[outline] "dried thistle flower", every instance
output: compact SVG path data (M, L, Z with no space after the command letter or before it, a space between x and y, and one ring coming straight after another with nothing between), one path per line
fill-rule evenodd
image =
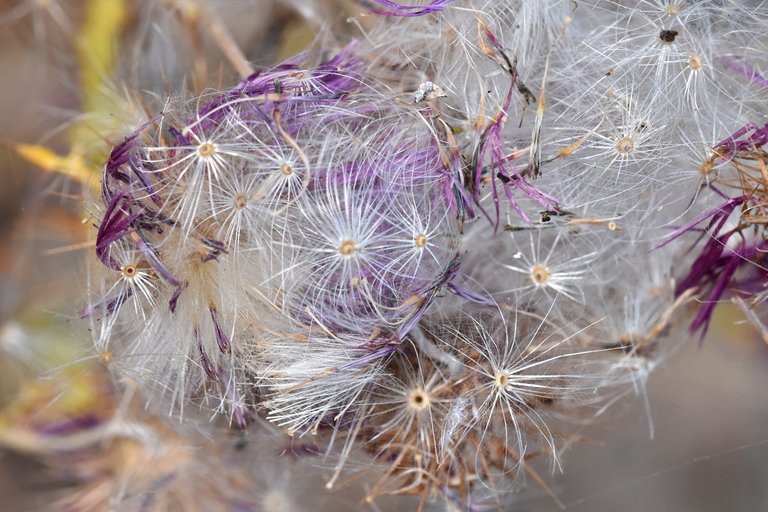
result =
M112 149L103 174L95 252L103 267L91 273L92 301L86 309L100 354L118 374L138 381L150 399L182 415L192 407L223 414L243 430L266 419L296 438L311 434L335 468L325 487L342 487L361 452L381 471L365 497L370 503L390 494L414 495L419 509L438 502L469 510L500 499L521 485L523 473L555 497L536 467L538 458L561 470L562 448L576 437L576 429L631 392L642 395L648 375L672 346L664 337L696 291L708 297L692 326L705 329L714 305L727 292L758 307L765 296L761 265L766 129L746 123L765 115L759 55L762 2L740 6L727 16L718 2L582 2L577 10L566 0L540 2L439 0L409 5L376 0L359 40L302 54L273 67L255 71L233 87L183 101L173 100ZM697 255L678 242L684 233L703 231L709 235ZM744 261L754 265L754 281L735 279ZM711 148L700 170L702 147ZM730 97L747 98L735 107Z

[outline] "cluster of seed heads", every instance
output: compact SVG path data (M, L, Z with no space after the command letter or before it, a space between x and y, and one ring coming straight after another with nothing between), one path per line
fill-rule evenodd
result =
M91 274L93 299L87 309L98 350L113 370L138 382L148 396L182 416L191 406L224 414L241 429L264 418L295 437L311 436L334 461L327 488L337 485L355 452L385 468L366 496L369 502L384 494L416 494L421 504L448 503L461 509L499 500L519 484L521 472L541 483L532 463L548 459L556 469L573 430L625 394L641 393L649 372L673 345L665 335L696 293L718 300L765 244L761 231L725 226L738 205L753 208L754 225L761 225L768 132L768 88L758 69L767 67L766 4L758 1L442 1L406 6L387 1L368 2L378 16L359 39L333 50L312 51L251 75L231 89L188 100L174 99L113 149L104 169L96 248L102 267ZM738 238L741 245L711 244L691 252L687 232L700 232L721 242ZM695 328L705 327L712 310L701 310Z

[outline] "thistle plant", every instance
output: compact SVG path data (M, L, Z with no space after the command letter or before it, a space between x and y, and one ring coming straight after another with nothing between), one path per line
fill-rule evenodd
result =
M200 94L158 90L136 102L147 112L108 152L97 193L86 207L94 221L95 261L89 268L88 304L82 309L100 359L147 404L143 421L168 438L194 437L209 428L218 479L206 482L205 501L191 500L171 479L194 473L197 456L181 452L176 466L151 477L115 471L136 492L76 495L67 502L76 511L106 499L125 510L186 509L301 510L296 489L262 500L247 490L259 460L231 456L233 435L242 436L243 446L268 444L278 431L293 437L282 457L307 459L323 470L325 489L334 490L366 478L361 502L374 508L394 494L415 510L507 510L524 483L533 483L561 506L546 473L567 470L563 455L583 427L629 396L642 395L650 373L678 344L669 332L694 309L691 330L705 332L717 301L732 299L767 337L764 312L768 99L768 4L762 1L440 0L411 3L359 1L346 34L326 33L311 49L255 71L230 50L246 77ZM220 416L228 428L201 423Z

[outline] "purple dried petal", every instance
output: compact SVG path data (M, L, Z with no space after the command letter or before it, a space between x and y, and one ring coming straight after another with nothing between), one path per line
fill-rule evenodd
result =
M209 307L210 314L214 325L215 336L219 348L222 353L228 353L230 350L230 341L223 329L220 323L218 316L217 310L214 304L210 304Z
M709 239L692 265L686 277L679 282L675 289L675 293L679 296L687 290L693 288L700 287L715 275L720 266L720 259L725 249L728 240L736 231L731 231L719 236ZM728 219L723 218L723 222Z
M374 361L382 359L395 352L401 344L397 343L390 343L373 352L364 355L334 369L336 372L346 370L364 365Z
M697 226L710 217L713 217L710 226L717 220L718 222L723 217L727 218L733 212L735 207L741 205L751 197L749 196L738 196L740 197L730 198L724 203L713 209L700 215L695 219L687 224L676 230L657 245L650 250L656 250L665 246L687 232L698 231Z
M238 105L248 105L263 122L271 125L272 119L264 113L278 103L287 103L292 105L321 103L330 100L335 100L344 95L360 88L364 71L367 65L357 52L356 43L350 43L332 58L311 69L300 69L297 64L301 59L296 59L296 63L285 63L268 71L260 71L249 76L228 92L219 96L198 110L194 118L188 120L187 125L199 135L222 122ZM284 118L283 127L290 133L294 131L291 127L292 121Z
M753 122L748 124L727 138L716 145L714 149L718 157L723 161L728 161L735 157L738 152L743 151L747 151L757 147L761 147L768 142L768 124L759 129ZM745 140L738 140L750 131L754 132Z
M737 249L728 254L721 257L711 268L708 276L714 284L691 326L691 332L702 330L701 339L706 334L713 311L720 300L725 298L726 294L736 292L741 295L749 295L749 287L742 287L733 279L737 271L745 265L751 265L762 254L768 251L768 241L763 241L754 245L745 245L743 241ZM765 287L761 285L752 288L757 293L762 293Z
M491 298L473 292L463 288L453 283L448 283L447 287L451 292L465 300L481 305L492 306L497 306L496 302Z
M473 199L486 218L494 224L495 230L498 230L501 216L499 206L499 192L496 179L491 179L491 184L495 219L481 206L479 194L484 177L489 170L492 177L497 178L504 193L510 205L527 224L531 224L530 220L521 209L513 194L513 188L520 191L546 209L551 210L557 209L559 202L553 197L539 190L525 180L523 174L509 163L509 159L504 153L503 149L505 141L502 132L507 112L511 104L514 91L518 90L525 93L527 102L530 95L526 87L519 82L515 64L507 59L499 47L497 48L506 63L510 77L510 83L507 93L499 111L494 117L481 136L471 162L471 168L474 174L473 193ZM486 30L486 35L494 45L498 45L493 34ZM491 162L485 166L486 154Z
M103 218L97 232L96 241L96 253L100 261L106 266L115 270L121 270L118 264L111 256L108 250L110 245L114 242L122 238L132 230L132 223L142 215L143 211L141 208L136 212L131 212L132 199L128 194L128 189L123 189L116 192L112 197L108 204Z
M748 246L743 236L735 249L730 249L733 235L742 236L740 227L722 231L737 206L756 199L748 195L744 195L728 199L716 208L701 215L676 231L654 249L664 246L688 232L700 232L694 244L698 244L704 236L709 235L687 273L678 283L674 292L678 296L691 289L698 289L707 295L690 327L691 332L701 331L701 340L705 336L714 311L718 303L730 292L734 291L738 285L733 279L737 272L743 265L752 265L757 258L768 249L768 241L764 241ZM698 226L708 219L708 225L704 228ZM758 286L755 290L759 294L763 290ZM713 189L717 194L724 196L719 190Z
M212 380L218 380L218 376L214 370L214 368L207 354L204 349L202 342L202 338L198 327L195 327L194 332L197 346L200 357L200 362L203 369L208 378Z
M377 9L371 10L372 14L402 17L415 17L445 10L445 5L453 0L432 0L428 5L403 5L387 0L371 0L392 10L388 10L390 11Z
M170 309L171 313L175 313L176 308L178 300L180 296L184 289L188 286L188 282L183 282L177 286L168 304Z
M396 334L396 339L401 342L412 328L417 324L427 311L444 285L454 279L460 268L460 256L457 254L451 262L447 266L439 278L427 287L423 292L419 293L420 298L416 304L416 308L405 318L403 323L398 330Z
M750 64L742 59L737 59L725 56L718 57L719 59L724 65L741 74L757 85L765 89L768 89L768 80L757 72Z
M146 242L139 232L135 230L131 230L130 233L132 239L138 248L143 254L152 267L165 279L170 283L178 287L181 283L176 278L165 266L161 261L154 250L148 242Z
M85 415L61 419L50 424L37 428L38 433L47 436L63 436L75 433L79 431L90 429L102 424L102 420L96 416L90 415Z
M133 294L133 288L126 288L115 297L110 299L106 298L94 304L83 309L80 314L81 319L91 315L96 311L104 307L107 316L111 315L123 305Z
M149 126L157 121L163 114L161 113L144 123L135 130L121 143L113 147L107 160L102 178L102 192L104 196L104 202L109 203L112 190L109 183L109 178L114 178L127 183L127 175L118 170L130 162L135 152L139 135Z
M144 165L140 159L137 164L132 156L128 163L130 167L139 180L142 186L141 188L149 193L150 197L157 206L162 206L162 202L159 196L156 192L152 184L144 171Z
M701 340L706 336L713 312L719 301L723 296L727 289L728 285L739 266L742 260L737 257L731 257L728 262L718 273L718 279L713 288L700 308L697 315L691 325L689 330L693 333L701 329Z
M229 254L224 243L220 241L212 239L206 238L202 240L203 244L209 248L209 251L202 259L203 262L207 262L213 260L217 260L222 253Z

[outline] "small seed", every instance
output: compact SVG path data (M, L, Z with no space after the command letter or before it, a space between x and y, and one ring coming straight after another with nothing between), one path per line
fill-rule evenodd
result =
M674 30L668 30L666 29L661 31L659 36L662 41L666 43L670 43L674 42L677 35L678 35L678 31Z

